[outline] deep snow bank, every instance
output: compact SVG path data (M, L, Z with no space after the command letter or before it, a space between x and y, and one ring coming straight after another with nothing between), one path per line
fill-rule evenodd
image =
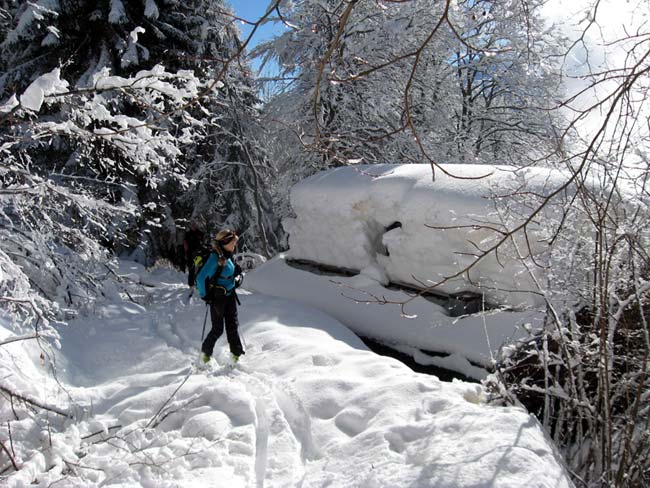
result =
M433 365L461 373L471 378L482 379L488 374L484 368L489 367L501 346L542 327L544 316L543 310L510 311L496 310L459 317L450 317L444 308L423 298L417 297L406 306L413 318L404 318L397 303L410 299L406 292L384 288L372 275L362 274L350 277L319 275L292 267L287 264L284 255L279 255L247 275L246 284L248 289L269 295L290 299L324 311L338 320L359 335L374 339L412 356L417 363ZM382 297L394 304L362 303L372 301L372 297ZM441 353L437 358L423 354L421 350Z
M513 228L523 221L522 215L528 215L535 204L533 200L556 190L567 181L567 174L543 168L528 168L515 171L514 167L478 165L442 165L451 173L466 179L453 178L437 170L434 181L429 165L363 165L333 169L317 174L298 183L291 189L291 205L297 217L282 222L290 235L288 258L302 259L354 270L379 269L385 280L422 287L429 286L457 273L474 262L478 248L487 249L503 236L493 229ZM540 299L525 290L536 290L532 276L516 257L518 252L526 254L529 244L535 254L543 251L543 230L561 215L562 196L569 196L561 192L551 205L528 227L530 240L520 236L517 249L510 243L500 249L499 256L491 255L483 259L465 275L449 280L436 289L441 292L480 291L492 302L516 307L539 303ZM504 196L508 196L508 206L503 205ZM532 271L539 275L539 267ZM447 229L426 227L452 227Z

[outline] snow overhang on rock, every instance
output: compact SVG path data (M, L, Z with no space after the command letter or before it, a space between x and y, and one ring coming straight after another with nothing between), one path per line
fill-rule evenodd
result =
M296 217L284 220L283 224L289 235L289 259L303 260L359 271L397 283L423 288L440 283L433 291L445 294L468 292L482 293L494 304L518 307L540 304L535 281L541 277L548 240L563 214L563 203L571 197L572 187L563 188L569 178L569 174L545 168L517 168L506 166L472 165L444 165L433 174L429 165L359 165L325 171L301 181L292 188L290 198ZM477 261L477 256L504 238L503 231L519 227L544 198L562 189L526 228L526 234L519 232L514 239L507 239L497 254L492 252ZM517 258L529 254L529 249L537 256L535 263Z

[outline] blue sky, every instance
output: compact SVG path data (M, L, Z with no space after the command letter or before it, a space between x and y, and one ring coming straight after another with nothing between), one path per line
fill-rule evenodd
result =
M263 16L272 0L228 0L238 17L251 21L256 21ZM278 34L284 29L284 25L279 22L270 22L262 25L257 29L253 37L247 47L249 51L257 44ZM239 27L242 33L242 40L246 39L252 29L251 25L244 23L240 23ZM271 60L264 70L265 74L270 75L277 69ZM251 59L252 68L259 71L260 59Z
M256 21L263 15L270 4L270 0L230 0L229 2L238 16L250 21ZM249 50L260 42L280 33L283 29L282 23L268 23L259 27L249 45ZM252 28L249 24L239 24L243 39L247 37Z

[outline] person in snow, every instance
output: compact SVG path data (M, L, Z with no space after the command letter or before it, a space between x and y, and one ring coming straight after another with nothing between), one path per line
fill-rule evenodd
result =
M192 221L190 230L186 232L183 242L183 246L185 253L186 262L188 271L188 286L194 286L195 276L196 271L194 263L194 259L201 250L204 240L204 233L200 230L196 221Z
M239 238L236 233L228 228L218 232L212 243L212 251L208 259L197 275L197 288L201 297L209 304L212 328L202 344L201 360L205 363L209 362L216 342L223 332L224 323L231 353L236 362L244 352L238 332L238 320L236 288L240 285L243 277L241 267L235 264L232 258Z

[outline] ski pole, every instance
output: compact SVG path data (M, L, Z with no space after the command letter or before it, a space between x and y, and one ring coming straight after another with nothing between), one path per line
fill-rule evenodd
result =
M206 304L206 311L204 319L202 332L201 339L201 343L203 343L205 328L206 325L208 312L209 308L209 304Z
M240 334L240 336L243 342L244 347L244 351L246 351L248 349L247 344L245 338L246 337L242 334Z

